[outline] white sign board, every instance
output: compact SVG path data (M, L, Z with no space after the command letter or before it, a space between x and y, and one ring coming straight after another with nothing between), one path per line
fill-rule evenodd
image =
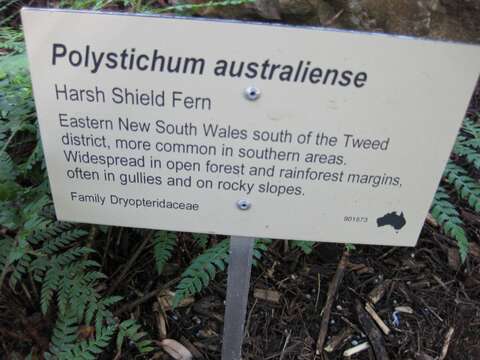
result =
M60 220L184 231L305 240L395 245L415 245L479 73L480 49L475 46L361 33L243 23L102 13L24 9L22 15L39 122L56 212Z

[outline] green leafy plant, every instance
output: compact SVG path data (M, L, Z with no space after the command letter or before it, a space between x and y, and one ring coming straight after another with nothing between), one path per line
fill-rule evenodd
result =
M119 337L128 338L135 344L140 353L146 353L152 350L151 343L146 334L141 331L139 324L132 326L131 321L121 323L113 316L112 307L123 298L116 296L106 296L101 292L107 276L101 271L101 264L94 259L99 258L95 249L85 244L91 234L85 227L56 221L53 216L50 192L46 176L43 155L39 139L30 84L23 47L16 44L20 37L10 29L1 29L0 36L10 51L9 55L0 57L0 257L0 302L7 291L15 294L21 289L29 288L38 295L38 307L45 318L55 319L49 349L42 355L47 359L94 359L111 343L115 334ZM79 327L90 326L95 329L92 335L85 339L78 338Z
M463 200L471 207L473 211L480 214L480 187L478 181L470 175L469 166L479 171L480 159L480 125L467 117L463 122L461 130L454 147L453 152L457 159L452 158L447 164L443 176L445 183L452 187L458 198ZM445 233L457 241L462 262L468 257L469 243L465 226L456 207L452 202L452 198L444 187L440 186L438 189L432 204L431 213L442 228Z
M194 242L195 240L195 245L203 249L204 249L208 246L209 236L208 234L194 233L192 235Z
M480 213L480 187L478 181L474 179L469 175L467 171L458 165L450 161L447 165L444 173L444 177L445 181L454 187L458 195L469 204L470 207L478 213Z
M177 306L181 301L187 297L198 293L208 286L211 280L215 279L218 272L224 271L228 263L230 243L230 239L225 239L196 257L182 274L181 279L176 289L173 306ZM272 241L267 239L257 239L253 250L254 266L256 261L261 259L263 253L268 249L268 244Z
M165 265L171 257L176 244L177 239L177 235L173 232L163 231L158 231L152 238L153 243L154 247L154 255L156 267L158 274L161 274Z
M313 245L314 247L315 243L311 241L291 241L292 246L299 249L306 255L307 255L311 254L313 250Z
M464 223L460 218L459 214L454 205L450 202L450 197L443 187L439 187L435 195L431 211L432 215L440 225L446 234L454 238L457 242L460 250L460 254L463 262L465 260L468 254L468 240L464 228L463 229Z
M255 3L255 0L226 0L224 1L209 1L204 3L188 4L181 4L162 8L158 9L151 10L152 13L181 12L192 12L203 9L220 7L237 6L251 3Z

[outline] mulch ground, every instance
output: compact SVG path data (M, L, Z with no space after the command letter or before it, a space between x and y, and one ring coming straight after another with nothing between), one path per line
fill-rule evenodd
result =
M460 209L471 243L471 251L466 263L462 264L454 241L442 234L441 229L431 220L426 222L415 248L373 246L359 246L349 255L344 255L344 246L333 244L317 244L312 254L306 256L298 250L289 249L283 241L276 242L253 271L250 291L243 359L331 359L344 359L344 352L366 342L372 343L372 336L376 338L377 347L371 347L352 356L351 359L475 360L480 358L480 217L460 201L457 205ZM202 359L219 359L226 284L226 275L222 275L190 305L167 313L168 337L180 340ZM467 115L474 119L480 108L480 87L476 88ZM323 348L329 349L317 355L316 350L322 321L328 325ZM337 290L331 296L331 315L325 318L328 293L336 279ZM372 315L365 316L365 306L368 302L380 321L374 322ZM151 311L151 303L137 307L138 315ZM344 264L343 277L334 276ZM151 328L157 326L158 318L152 317ZM187 248L189 242L187 234L185 238Z

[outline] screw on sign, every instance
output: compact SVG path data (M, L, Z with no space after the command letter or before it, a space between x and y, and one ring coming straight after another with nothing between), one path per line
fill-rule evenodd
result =
M260 96L261 94L260 90L255 87L252 86L245 89L245 95L247 99L253 101L257 100Z

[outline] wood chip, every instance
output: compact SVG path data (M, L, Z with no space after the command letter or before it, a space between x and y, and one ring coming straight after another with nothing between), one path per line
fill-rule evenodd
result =
M343 354L344 357L350 357L360 352L367 350L370 346L368 342L366 342L358 345L349 349L345 350Z
M388 327L380 317L375 311L373 307L368 303L365 305L365 309L369 314L372 318L377 324L385 335L389 335L391 331Z
M376 304L381 300L386 292L387 289L391 283L391 281L390 280L386 280L380 284L371 291L368 295L368 297L371 303L375 305Z
M346 327L338 334L334 336L332 336L330 340L329 340L324 348L325 351L330 353L334 351L345 341L353 334L353 329L350 327Z
M412 314L414 313L414 311L411 307L407 306L397 306L396 308L395 306L395 311L403 313Z
M265 289L261 289L258 288L254 289L254 297L257 299L266 301L274 303L279 303L280 299L281 293L275 290Z
M446 334L443 347L440 355L438 359L440 360L444 360L446 358L452 337L454 332L454 328L452 327L450 327Z
M172 339L165 339L160 342L160 344L164 351L168 353L173 359L178 360L191 360L193 357L190 351L183 345L177 341Z

